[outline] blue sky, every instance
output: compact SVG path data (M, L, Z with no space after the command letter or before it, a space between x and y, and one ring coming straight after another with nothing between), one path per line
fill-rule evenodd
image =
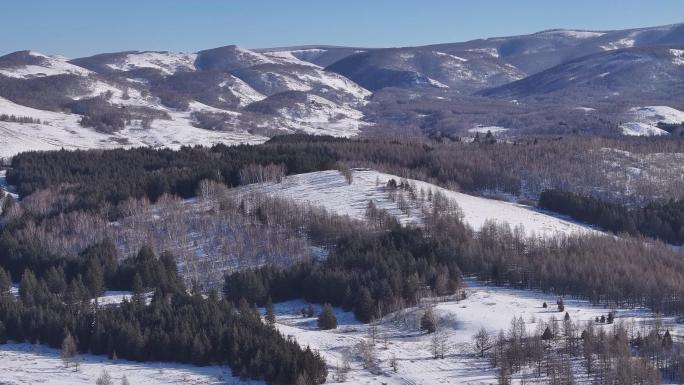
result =
M58 53L73 57L124 50L164 50L189 52L231 44L252 48L312 44L325 44L372 47L417 45L430 43L463 41L483 37L523 34L553 28L615 29L676 23L684 21L684 0L647 1L643 0L465 0L459 1L362 0L135 0L3 0L0 9L0 55L27 48L47 53Z

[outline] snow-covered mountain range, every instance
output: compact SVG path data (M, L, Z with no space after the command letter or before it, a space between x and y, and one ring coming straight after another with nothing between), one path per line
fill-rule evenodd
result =
M126 51L73 59L24 50L0 57L0 157L7 157L22 151L67 148L105 148L127 146L169 146L222 143L258 143L276 135L300 132L349 137L366 130L409 130L431 133L467 134L473 127L492 126L509 128L508 134L530 130L567 130L587 126L591 129L633 134L669 133L658 127L659 121L630 120L636 110L650 106L684 111L684 24L616 31L549 30L529 35L474 40L467 42L415 47L371 49L357 47L311 46L279 48L247 49L232 45L190 53ZM558 127L535 126L519 117L538 113L540 104L555 107L542 109L547 116L563 117ZM533 115L529 120L539 121L546 116ZM669 120L665 123L675 125L682 122Z

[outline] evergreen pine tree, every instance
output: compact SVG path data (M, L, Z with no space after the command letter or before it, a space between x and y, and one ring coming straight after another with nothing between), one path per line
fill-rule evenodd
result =
M270 297L269 296L266 305L266 312L265 319L268 325L272 326L276 323L276 318L272 301Z
M425 312L421 318L420 322L420 326L421 330L425 331L429 334L435 332L437 328L436 320L432 308L429 307Z
M67 368L71 365L78 367L78 362L79 358L78 353L77 346L75 341L71 334L72 333L67 332L65 337L62 343L62 350L61 357L64 363Z
M320 329L325 330L333 329L337 328L337 321L336 316L332 307L330 304L326 303L324 306L322 311L318 318L318 325Z
M358 296L354 310L356 317L362 322L369 322L373 318L374 312L374 302L372 298L368 289L364 287L362 287L359 292Z
M0 295L5 295L9 294L11 286L11 279L9 274L10 273L5 270L6 269L0 268Z
M99 260L92 258L88 261L83 280L85 285L89 292L90 297L93 298L101 296L105 290L104 273L101 266Z

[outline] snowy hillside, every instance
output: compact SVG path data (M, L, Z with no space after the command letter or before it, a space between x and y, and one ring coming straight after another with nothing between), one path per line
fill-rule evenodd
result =
M378 207L386 210L405 224L421 224L420 210L413 205L407 212L400 209L399 199L392 200L385 186L390 179L400 182L402 178L392 175L370 170L354 170L352 183L348 184L344 177L337 171L324 171L288 176L280 183L259 184L242 187L242 191L257 191L290 198L298 202L306 202L323 207L335 213L363 220L368 203L372 200ZM529 207L512 203L478 197L444 189L432 184L408 179L408 183L414 185L417 193L422 194L421 189L426 195L430 190L433 194L438 192L457 203L462 212L464 221L475 229L479 229L488 221L507 223L513 228L522 226L528 235L535 234L541 236L558 234L593 232L590 228L537 211Z
M377 325L375 348L379 362L379 373L374 374L363 367L357 348L360 342L370 340L369 325L359 324L351 313L336 308L338 327L334 330L318 330L315 318L303 318L299 311L307 305L302 301L291 301L275 305L277 327L284 335L294 337L299 343L319 350L330 368L329 382L335 382L333 378L337 367L341 365L345 351L350 352L351 360L350 369L345 384L419 384L423 385L442 384L497 384L497 373L488 360L479 358L473 345L473 337L481 327L494 336L501 330L509 330L513 317L522 317L528 334L533 334L544 322L549 323L552 319L561 320L564 314L557 311L555 304L557 297L536 291L526 291L486 285L474 279L466 279L466 299L435 302L434 311L440 321L442 338L446 339L447 352L444 359L434 359L431 350L432 336L419 331L419 319L425 308L416 307L385 316ZM613 309L601 306L594 306L588 301L565 298L565 308L574 323L584 323L606 314ZM644 310L618 309L615 314L618 319L627 323L652 324L656 316ZM663 325L679 335L684 331L674 318L662 319ZM397 361L397 372L391 368L390 361L394 356ZM611 330L612 325L595 326L605 329L607 333ZM320 306L315 306L315 314L320 313ZM546 309L541 305L545 302L550 306ZM576 371L582 371L581 365L577 365Z
M79 125L80 115L54 112L34 109L22 106L0 98L0 114L26 116L36 119L40 119L41 123L21 123L0 121L0 158L7 158L24 151L36 150L83 149L102 149L124 147L138 147L145 146L178 148L184 145L211 145L219 143L262 143L268 138L243 132L229 132L213 131L195 127L192 121L191 112L168 111L171 119L159 119L153 121L150 128L143 128L139 124L128 126L123 130L109 134L96 131ZM204 109L198 103L195 107L199 110Z
M87 76L93 72L84 68L68 63L68 59L62 56L55 55L51 56L33 51L23 51L16 54L19 56L23 56L23 60L13 63L4 64L0 63L0 75L6 76L11 78L28 79L36 77L42 77L58 75L71 74L82 76Z
M632 120L622 124L620 127L624 135L652 136L655 135L666 135L668 132L658 127L658 123L671 124L681 124L684 120L684 112L668 106L645 106L643 107L634 107L629 110L628 114L628 118Z

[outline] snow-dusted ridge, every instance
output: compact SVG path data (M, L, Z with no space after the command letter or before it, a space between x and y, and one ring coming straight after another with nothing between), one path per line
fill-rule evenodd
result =
M0 113L21 116L26 116L41 120L41 124L29 123L0 122L0 158L8 158L25 151L40 150L58 150L127 148L138 147L160 147L179 148L184 145L211 145L221 143L236 144L240 143L251 144L264 143L268 138L243 132L224 132L207 130L195 127L191 118L192 109L199 110L210 110L210 107L195 103L191 104L191 111L183 112L168 110L171 120L155 119L149 129L143 128L137 123L112 134L107 134L79 125L80 115L39 110L19 105L0 97Z
M46 55L33 51L29 51L29 55L38 59L39 64L22 65L0 68L0 75L9 77L26 79L30 78L69 74L84 76L92 75L92 72L84 68L68 63L68 59L62 56L56 55Z
M240 188L243 192L255 191L290 198L298 202L304 202L323 207L331 212L357 219L364 219L368 201L372 200L378 207L386 210L397 218L401 223L417 225L423 223L418 208L412 208L408 214L402 212L398 204L389 198L385 186L390 179L400 182L402 177L370 170L353 170L352 184L348 184L344 177L337 171L325 171L287 176L279 183L269 183L245 186ZM513 228L521 226L527 235L546 236L561 234L592 233L596 231L591 228L540 212L530 207L508 202L474 196L445 189L429 183L408 179L409 183L414 185L418 193L422 190L426 193L431 190L435 193L439 192L459 205L465 222L477 230L487 222L507 223Z

